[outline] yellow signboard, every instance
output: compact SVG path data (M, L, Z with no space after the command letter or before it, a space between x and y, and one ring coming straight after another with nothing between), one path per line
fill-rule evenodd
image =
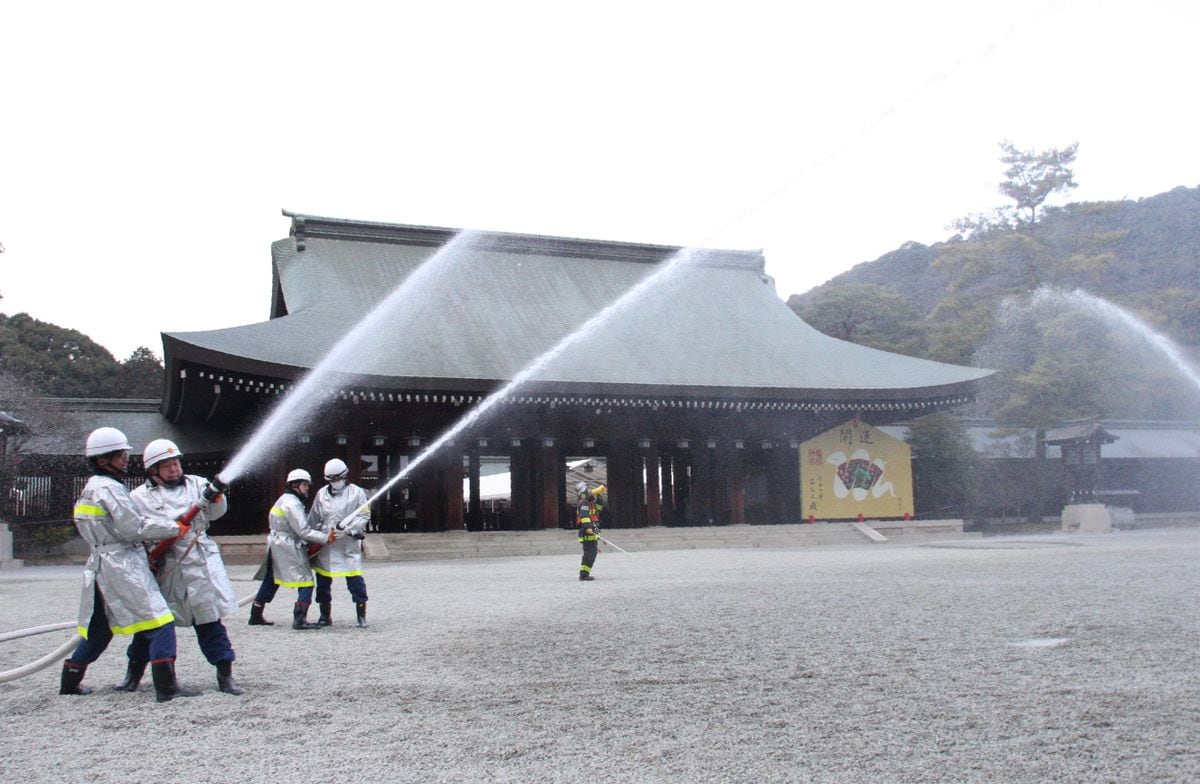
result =
M906 443L887 434L858 419L854 419L800 444L800 463L802 498L805 519L823 519L898 518L914 514L910 447Z

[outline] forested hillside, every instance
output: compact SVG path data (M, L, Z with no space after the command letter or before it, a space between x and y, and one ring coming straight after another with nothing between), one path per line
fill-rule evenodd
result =
M1111 302L1177 343L1192 368L1200 346L1200 189L1182 187L1138 201L1079 203L1045 209L1037 221L979 231L930 246L912 242L876 260L862 264L787 303L807 322L828 334L854 342L941 361L990 367L1000 370L976 411L1008 423L1040 426L1079 417L1200 418L1200 389L1139 330L1106 306Z
M29 394L57 397L122 398L156 398L162 395L163 369L161 361L147 348L137 348L124 362L118 362L110 352L80 332L37 320L22 312L10 317L0 313L0 374L9 384L28 390ZM0 411L6 403L0 398Z

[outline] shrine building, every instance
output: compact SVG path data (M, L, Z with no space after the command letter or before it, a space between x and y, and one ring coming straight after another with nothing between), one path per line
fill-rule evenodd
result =
M365 222L288 213L291 236L273 243L269 320L209 331L163 333L166 387L161 410L170 434L203 434L201 449L180 443L189 457L217 467L229 460L314 367L332 371L320 394L284 422L275 445L235 479L229 522L248 533L265 529L266 512L291 468L306 468L320 486L323 462L339 456L351 467L351 478L371 494L447 434L452 434L372 506L380 530L480 530L484 525L479 486L482 467L504 461L511 478L511 501L502 526L517 529L557 527L571 520L567 467L589 457L605 465L610 527L801 522L801 443L855 416L877 427L967 403L990 371L888 353L825 336L797 317L777 295L760 251L710 250L683 253L676 247Z

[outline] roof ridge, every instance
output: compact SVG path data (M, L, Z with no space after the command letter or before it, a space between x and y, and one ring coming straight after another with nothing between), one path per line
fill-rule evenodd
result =
M471 245L480 249L501 252L539 254L548 253L554 256L595 258L609 260L632 261L658 264L683 250L685 246L676 246L482 230L470 230L473 236ZM313 238L436 247L443 245L466 229L376 222L308 215L284 210L283 214L292 219L290 234L296 241L297 249L302 251L306 241ZM708 264L765 270L765 258L762 249L706 249L705 260Z

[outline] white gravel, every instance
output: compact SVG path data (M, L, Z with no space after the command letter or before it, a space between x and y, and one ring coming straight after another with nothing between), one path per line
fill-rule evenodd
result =
M147 678L134 695L109 691L124 671L124 639L117 638L84 681L98 690L86 698L57 696L58 666L0 687L0 773L24 782L470 782L1182 782L1200 779L1200 529L962 540L935 544L759 550L656 551L627 556L602 552L593 583L578 583L574 555L368 565L371 628L355 629L350 595L336 582L334 628L299 633L288 626L294 591L282 590L266 614L276 627L248 627L245 613L227 622L239 657L234 673L248 694L238 699L221 693L189 630L179 630L181 680L205 694L159 705ZM0 573L0 632L75 618L79 567L29 567ZM63 632L0 643L0 671L16 667L50 651L65 639ZM230 567L240 596L253 592L252 567Z

